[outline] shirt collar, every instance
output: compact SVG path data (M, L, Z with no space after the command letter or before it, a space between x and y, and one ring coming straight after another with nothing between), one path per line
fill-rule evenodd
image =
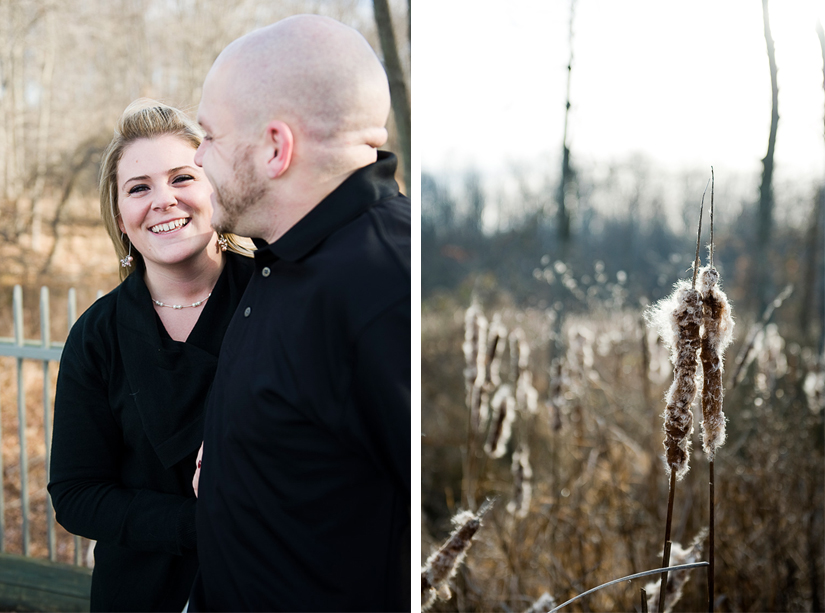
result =
M258 250L254 253L257 262L275 258L294 262L304 257L329 235L383 199L398 195L398 186L394 178L397 165L397 157L390 152L378 151L377 161L356 171L312 209L280 238L271 244L259 239L253 239Z

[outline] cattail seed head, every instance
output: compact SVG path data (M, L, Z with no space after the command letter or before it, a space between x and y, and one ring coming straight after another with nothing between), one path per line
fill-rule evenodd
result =
M485 364L485 373L484 386L488 391L494 389L501 384L500 376L501 357L507 340L507 328L502 324L500 314L496 313L490 323L487 341L487 348Z
M723 352L731 341L734 324L731 313L731 309L726 296L718 286L719 275L715 268L706 267L699 270L699 279L703 300L703 326L701 342L701 358L704 376L704 382L701 395L703 419L702 423L703 447L710 461L714 460L717 449L723 445L726 437L725 426L725 416L722 410L723 400L723 386L722 382L723 364Z
M693 414L691 408L697 393L696 379L698 368L698 354L700 347L700 329L703 314L701 296L689 283L683 281L677 284L675 292L669 297L659 302L650 313L649 318L658 325L663 340L671 349L671 360L674 365L674 379L666 397L667 406L663 415L665 436L666 466L668 473L675 470L677 479L681 479L689 470L689 457L690 439L693 429Z
M513 396L512 389L509 385L502 385L496 392L491 403L492 411L491 423L487 441L484 448L486 453L493 458L498 458L504 455L511 434L512 424L515 417L515 400Z
M523 369L527 368L529 361L529 355L530 349L527 343L525 334L520 327L512 330L509 336L510 368L512 382L516 384Z
M467 310L465 314L465 339L463 345L463 350L465 358L465 379L467 394L468 407L472 400L472 389L481 373L483 383L484 373L484 367L486 356L486 342L488 322L478 304L474 302Z
M538 392L533 385L533 373L529 370L523 370L519 377L516 390L516 400L518 409L521 411L525 410L532 414L536 414L538 405Z
M531 483L532 475L532 469L529 460L529 450L526 445L522 445L513 455L511 467L514 484L514 496L507 506L507 511L519 518L524 518L528 515L532 494L532 487Z
M469 511L461 512L453 517L452 521L455 528L445 543L429 557L421 572L422 588L422 610L427 610L437 598L444 600L450 599L451 595L448 582L453 577L464 558L481 523L482 517L493 504L488 499L475 514Z

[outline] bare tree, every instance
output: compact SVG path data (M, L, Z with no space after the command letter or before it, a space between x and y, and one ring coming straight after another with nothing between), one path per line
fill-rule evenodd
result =
M566 260L571 239L571 216L568 204L568 192L574 180L574 174L570 161L570 150L568 140L568 127L569 113L571 106L570 97L573 57L573 23L575 8L575 0L571 0L570 7L569 34L569 60L567 66L566 102L564 119L562 163L562 173L557 195L557 233L561 248L560 255L562 260Z
M777 129L779 117L778 104L777 68L775 56L775 49L770 26L768 0L762 0L764 35L766 41L770 72L772 96L772 107L770 133L767 152L762 161L763 169L757 221L756 248L755 252L757 257L754 263L754 270L757 280L756 287L759 310L763 310L770 298L771 289L770 284L770 268L767 262L773 222L772 218L774 202L772 180L774 165L774 157Z
M373 4L376 24L381 44L385 68L388 76L392 101L392 105L404 170L404 178L407 195L411 196L411 161L410 157L411 143L411 128L410 103L404 73L398 52L395 34L392 23L390 8L387 0L374 0Z

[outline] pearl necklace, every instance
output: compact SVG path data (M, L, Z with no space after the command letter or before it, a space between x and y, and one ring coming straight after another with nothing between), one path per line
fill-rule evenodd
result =
M211 291L205 298L199 301L186 305L179 305L167 304L157 300L153 299L152 300L154 304L160 307L164 307L171 308L177 310L181 309L186 308L198 307L211 297Z

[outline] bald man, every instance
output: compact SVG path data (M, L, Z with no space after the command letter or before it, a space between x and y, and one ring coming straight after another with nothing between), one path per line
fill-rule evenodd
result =
M376 149L386 142L390 101L386 74L368 43L354 30L328 18L304 15L287 19L237 39L220 54L205 80L198 118L207 134L195 157L215 188L213 224L218 230L256 238L255 272L226 334L205 417L197 519L200 572L192 591L189 610L344 611L394 611L410 609L410 203L395 184L396 157Z

